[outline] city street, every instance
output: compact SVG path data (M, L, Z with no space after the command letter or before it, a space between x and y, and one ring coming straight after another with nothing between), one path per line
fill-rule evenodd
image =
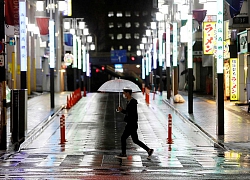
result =
M64 109L56 116L40 134L38 137L31 142L22 144L21 151L0 160L0 178L3 179L181 179L250 179L250 174L249 170L250 160L246 157L242 157L237 153L214 147L214 142L199 131L190 123L176 115L172 109L162 101L161 96L156 95L156 99L147 105L144 98L141 93L135 93L134 96L138 101L139 125L138 133L139 139L155 150L151 160L147 160L147 153L138 146L134 144L130 138L127 141L127 152L128 158L125 160L116 159L114 156L120 153L120 138L124 128L123 115L114 111L118 104L118 94L112 93L89 93L86 98L82 98L74 107L69 110ZM65 114L66 124L66 140L65 144L60 144L60 117ZM173 124L172 134L173 140L173 144L167 144L168 132L168 114L172 114ZM121 99L122 106L125 106L125 100Z

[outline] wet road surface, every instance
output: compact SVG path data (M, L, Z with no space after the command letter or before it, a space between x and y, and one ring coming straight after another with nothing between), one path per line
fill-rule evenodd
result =
M178 116L159 98L147 105L145 103L144 97L139 93L133 95L138 101L139 127L138 131L139 139L155 150L151 160L147 160L147 153L142 149L133 143L130 137L127 141L127 152L128 158L124 161L113 157L121 152L120 139L125 124L123 121L123 115L114 111L118 104L118 95L111 93L89 93L87 98L82 98L71 110L63 110L33 142L23 145L21 151L4 158L0 162L0 178L3 179L250 179L249 164L250 166L250 158L243 158L240 153L233 152L214 147L214 143L189 123ZM60 145L60 117L63 113L66 118L66 144ZM168 114L171 114L173 118L173 144L167 144L168 130ZM125 100L122 100L122 105L125 106Z

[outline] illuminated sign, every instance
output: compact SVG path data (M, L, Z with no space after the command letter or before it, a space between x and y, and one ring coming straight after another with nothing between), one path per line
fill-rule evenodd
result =
M231 81L230 86L230 100L238 100L238 65L239 67L238 59L236 58L231 58L230 61L230 83Z
M204 54L214 54L214 46L216 41L215 36L215 34L216 22L204 22L203 25L204 29L203 27L203 34L204 32L203 37L204 37L203 44L203 48Z
M81 40L79 36L78 41L78 69L81 69L81 58L82 60L81 54L82 56L81 51Z
M171 52L170 41L170 24L168 23L166 23L166 67L170 67L170 59L171 53L170 50Z
M224 10L223 1L225 0L217 0L217 18L216 29L216 33L217 39L216 37L217 45L217 73L223 73L224 57L224 27L223 14Z
M20 33L20 57L21 71L27 71L27 47L26 30L26 2L24 1L20 1L19 4L19 15Z
M54 33L55 35L54 28L54 20L49 20L49 34L50 50L50 57L49 55L50 59L50 68L54 68L55 66L55 46Z
M83 61L83 70L82 68L83 72L86 72L86 46L83 45L82 47L82 51L83 55L82 53Z
M72 54L66 53L64 56L64 61L65 65L71 65L71 63L72 63L74 58Z
M173 65L174 67L177 66L177 24L175 21L173 24ZM192 33L192 32L193 31L189 32Z
M142 79L145 79L145 61L143 57L142 59L142 70L141 71L142 75Z
M192 15L188 15L188 19L187 23L188 29L188 68L193 68L193 20Z
M71 67L76 68L77 66L77 40L76 35L73 35L73 55L74 57L73 66Z

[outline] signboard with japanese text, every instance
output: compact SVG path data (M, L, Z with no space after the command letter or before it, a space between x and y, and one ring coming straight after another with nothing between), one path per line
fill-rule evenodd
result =
M231 58L230 61L230 100L238 100L238 65L239 67L238 59L236 58Z
M214 52L214 48L216 39L215 38L215 34L216 22L204 22L203 25L203 33L204 31L203 38L204 36L203 45L203 50L204 54L208 55L212 55Z
M20 30L20 55L21 71L27 71L27 43L26 26L26 2L24 1L20 1L19 4L19 12Z
M223 12L224 8L223 7L223 0L218 0L217 3L217 14L216 31L216 38L217 46L216 44L217 50L217 74L223 74L224 56L224 29Z

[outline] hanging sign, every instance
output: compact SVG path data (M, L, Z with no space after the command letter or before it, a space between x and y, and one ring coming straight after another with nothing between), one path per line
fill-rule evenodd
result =
M236 58L231 58L230 61L230 83L231 81L230 86L230 100L238 100L238 59Z

